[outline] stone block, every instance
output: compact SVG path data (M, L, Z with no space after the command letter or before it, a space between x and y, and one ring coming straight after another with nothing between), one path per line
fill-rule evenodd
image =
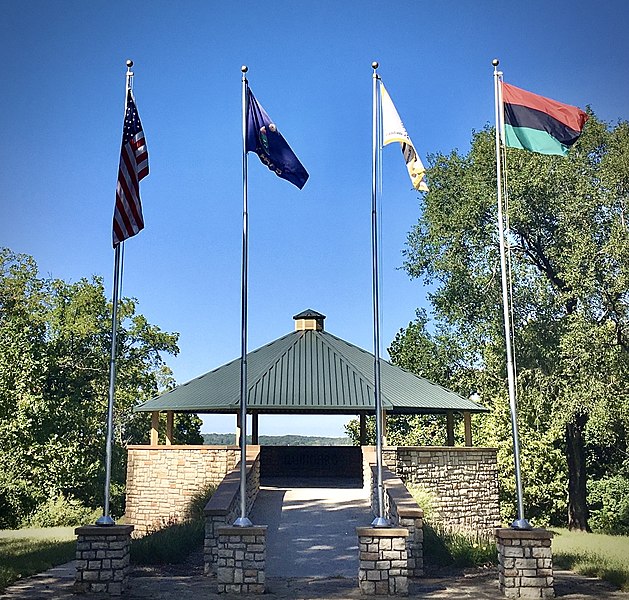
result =
M375 584L375 594L378 595L385 595L389 593L389 583L388 579L383 581L376 581Z
M533 569L534 571L537 567L537 560L532 558L516 558L514 564L516 569L528 570Z
M519 598L543 598L542 589L538 588L530 587L532 588L520 588Z
M124 588L125 586L121 583L117 582L113 582L108 584L107 588L107 592L112 596L121 596Z
M536 546L531 549L531 555L536 558L545 559L552 559L552 551L550 547L542 547Z
M232 568L221 568L219 567L217 571L217 580L219 584L229 584L234 582L234 572Z

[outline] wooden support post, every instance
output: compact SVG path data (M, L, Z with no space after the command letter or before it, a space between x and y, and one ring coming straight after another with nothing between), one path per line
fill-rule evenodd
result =
M381 424L382 428L382 445L383 447L387 446L387 415L385 410L382 410Z
M173 445L174 416L174 411L170 410L166 412L166 445Z
M364 413L359 413L359 446L363 446L367 445L367 415Z
M468 411L464 411L463 414L464 421L465 439L465 446L472 447L472 441L471 418L471 413Z
M252 412L252 429L251 433L252 439L252 445L259 445L259 413L255 412Z
M151 419L150 444L153 446L158 445L159 441L159 424L160 416L159 411L153 411Z
M454 446L454 416L452 411L447 411L446 416L446 427L447 437L446 446Z
M236 418L235 444L235 445L240 446L241 440L241 431L242 433L241 420L240 413L237 413Z

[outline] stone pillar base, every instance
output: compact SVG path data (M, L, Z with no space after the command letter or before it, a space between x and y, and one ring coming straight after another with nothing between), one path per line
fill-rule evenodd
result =
M495 531L498 553L499 567L499 590L502 595L508 598L555 598L553 574L551 541L553 534L545 529L534 529L529 531L506 528L502 528Z
M406 539L409 533L406 528L386 528L356 527L359 543L359 585L362 595L395 595L404 596L408 595L408 561Z
M218 593L255 594L263 594L265 590L266 534L267 526L235 527L218 527L218 550L217 573Z
M103 593L112 596L121 596L127 587L130 569L130 556L131 534L134 528L132 525L116 525L112 526L86 526L75 529L77 537L77 568L74 589L76 593Z

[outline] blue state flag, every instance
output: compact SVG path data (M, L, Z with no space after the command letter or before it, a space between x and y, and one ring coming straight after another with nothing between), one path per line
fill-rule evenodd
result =
M266 166L277 175L302 189L309 177L308 173L268 115L258 102L247 85L247 118L246 151L255 152Z

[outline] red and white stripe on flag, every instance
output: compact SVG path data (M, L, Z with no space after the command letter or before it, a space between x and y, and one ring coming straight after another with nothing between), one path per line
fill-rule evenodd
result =
M128 90L127 100L123 130L123 136L116 192L116 199L113 222L113 247L126 239L135 235L144 228L144 224L139 187L139 183L149 172L147 148L141 123L131 90Z

